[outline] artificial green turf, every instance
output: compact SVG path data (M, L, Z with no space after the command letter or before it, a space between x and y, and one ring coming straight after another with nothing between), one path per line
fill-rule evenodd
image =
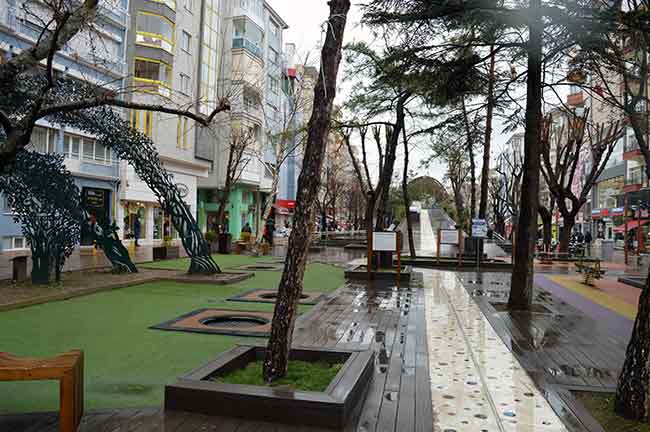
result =
M341 363L330 364L323 362L289 361L288 371L285 377L274 382L271 386L285 386L297 390L323 392L331 382L341 368ZM267 385L263 379L262 374L262 368L263 362L262 360L250 363L244 368L233 371L226 375L214 378L215 381L224 383L235 384L243 384L261 386Z
M24 356L49 356L75 348L83 349L85 353L86 407L90 409L128 407L159 406L162 402L164 385L175 381L176 377L199 366L238 343L256 342L261 339L155 330L147 328L200 308L215 308L273 311L273 304L230 302L224 299L254 288L277 288L281 272L257 272L254 277L234 285L222 286L157 282L0 313L0 350ZM58 391L56 382L0 382L0 413L56 410L58 406ZM305 290L331 292L343 283L343 270L317 263L308 266L305 276ZM300 305L300 311L307 311L309 307Z
M213 254L212 256L216 263L223 269L232 269L240 266L253 264L259 261L266 261L274 259L278 259L278 257L263 255L265 256L253 257L249 255L225 254ZM170 269L179 270L185 270L190 267L190 258L180 258L182 259L170 260L164 260L142 264L142 266L150 268Z
M607 393L575 392L576 397L600 424L605 431L610 432L650 432L650 424L646 423L642 423L625 419L615 414L614 409L614 394Z

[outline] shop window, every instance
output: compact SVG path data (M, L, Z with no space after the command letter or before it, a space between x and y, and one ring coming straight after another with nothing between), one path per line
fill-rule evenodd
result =
M133 203L126 203L124 206L125 217L124 218L124 239L134 239L135 237L136 218L139 220L140 228L138 239L142 239L146 238L146 209L143 204Z

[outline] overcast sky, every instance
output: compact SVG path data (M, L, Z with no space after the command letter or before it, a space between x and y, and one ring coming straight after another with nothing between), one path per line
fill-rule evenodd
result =
M324 37L322 33L323 24L328 16L329 10L326 0L267 0L271 5L287 23L290 28L284 32L284 42L295 43L299 53L313 52L310 58L317 57L319 53L315 53L314 49ZM348 18L348 23L346 27L345 38L345 43L357 40L371 40L370 31L359 24L361 13L358 3L354 2ZM444 176L444 167L439 164L434 165L425 173L419 166L421 161L427 156L426 148L416 148L412 153L410 166L412 171L416 171L420 175L427 174L442 181ZM501 134L502 125L495 123L493 139L494 143L492 157L496 155L507 139L506 135ZM401 152L396 163L395 172L402 173ZM337 102L342 103L345 98L345 87L338 94ZM478 165L480 170L480 161L477 161Z

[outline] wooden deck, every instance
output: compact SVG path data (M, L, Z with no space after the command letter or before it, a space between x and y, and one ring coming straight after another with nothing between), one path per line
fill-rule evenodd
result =
M574 413L566 399L571 390L600 391L614 391L624 358L627 341L613 334L605 322L598 322L536 285L534 296L535 312L499 312L493 304L507 302L510 274L486 273L479 276L475 273L458 274L464 285L473 297L490 323L548 399L556 412L571 431L590 431L580 417L581 413Z
M365 401L357 407L354 419L344 430L349 431L428 431L432 431L433 417L429 379L426 329L424 323L424 299L422 287L422 277L412 277L411 285L400 289L385 284L369 286L365 283L351 283L340 289L328 300L321 303L299 319L294 335L295 345L335 347L351 349L372 349L377 353L373 378ZM83 419L79 430L83 432L147 432L151 431L176 432L213 431L315 431L319 429L250 421L234 418L213 417L177 412L164 412L159 408L88 411ZM57 413L43 413L6 416L0 416L0 432L57 432Z

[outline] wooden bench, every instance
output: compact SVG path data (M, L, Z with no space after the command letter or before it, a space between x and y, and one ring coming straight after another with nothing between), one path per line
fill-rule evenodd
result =
M0 381L51 380L60 380L60 416L59 431L64 432L76 432L82 417L84 409L84 356L82 350L73 350L51 358L36 358L18 357L8 353L0 353Z

